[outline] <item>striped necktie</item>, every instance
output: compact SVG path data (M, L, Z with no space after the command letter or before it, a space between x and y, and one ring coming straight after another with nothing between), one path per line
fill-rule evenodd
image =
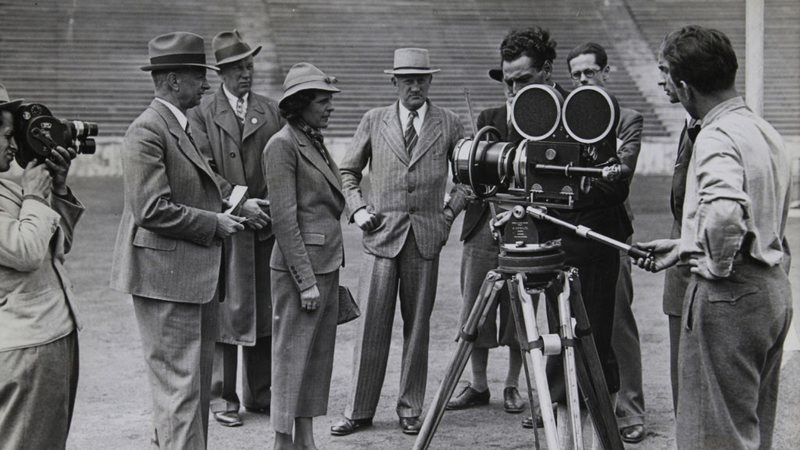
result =
M418 113L415 109L409 112L408 119L406 129L404 133L405 145L405 149L410 156L418 140L418 136L415 129L414 124L414 120L418 117Z
M240 96L237 100L235 113L238 118L240 122L244 122L246 114L246 111L244 103L244 98Z

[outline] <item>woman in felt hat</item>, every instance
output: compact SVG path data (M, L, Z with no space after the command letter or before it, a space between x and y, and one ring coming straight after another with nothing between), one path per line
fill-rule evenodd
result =
M289 122L269 140L264 151L263 167L267 183L276 243L270 261L272 279L273 321L271 423L276 433L275 449L315 448L313 433L313 417L326 414L332 369L338 310L339 269L344 260L340 216L345 205L338 168L324 145L321 130L327 127L330 115L333 110L332 95L340 90L332 86L336 81L309 63L297 63L289 70L283 86L284 92L279 104L281 115Z

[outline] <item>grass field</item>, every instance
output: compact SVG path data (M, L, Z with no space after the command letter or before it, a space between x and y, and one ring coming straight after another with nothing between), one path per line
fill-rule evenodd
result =
M79 295L79 307L84 328L80 336L81 354L81 376L77 404L68 449L139 449L148 447L151 402L137 328L129 298L107 287L114 240L122 203L122 181L118 178L83 178L73 180L73 189L87 206L87 212L79 225L73 252L69 256L68 266ZM661 311L661 291L664 277L634 269L635 298L634 309L639 325L642 343L648 436L644 442L629 448L656 449L675 448L669 376L666 318ZM335 439L327 432L343 410L349 384L355 325L340 326L337 340L333 378L328 415L314 421L319 448L359 448L394 449L411 448L415 439L400 433L394 411L398 380L401 340L400 319L396 317L389 368L373 429ZM492 400L490 406L446 414L433 443L432 448L533 448L533 434L519 426L521 416L505 414L502 409L502 389L505 370L506 349L490 351L490 381ZM461 246L456 238L460 226L457 222L441 257L439 290L433 315L427 401L433 397L454 349L460 305L458 282ZM671 222L668 205L669 179L662 177L643 177L634 182L632 200L635 215L636 241L667 236ZM779 418L775 449L793 449L800 441L800 383L798 359L792 351L785 359ZM271 448L273 436L267 417L244 413L244 426L232 429L224 428L211 421L209 432L209 449L256 449ZM342 284L357 287L362 252L359 232L352 226L344 225L347 265L341 272ZM788 231L795 255L800 255L800 219L791 219ZM798 291L798 271L796 263L792 276L796 299Z

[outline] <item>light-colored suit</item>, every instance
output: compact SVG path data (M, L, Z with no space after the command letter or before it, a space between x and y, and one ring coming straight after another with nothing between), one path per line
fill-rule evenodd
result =
M43 201L24 196L21 187L11 181L0 179L0 445L4 448L61 449L65 447L73 410L78 378L77 320L71 284L64 267L64 258L71 248L74 227L85 209L71 194L64 198L53 195L48 205Z
M292 125L287 125L270 139L264 152L264 171L268 186L273 216L273 228L276 238L270 263L272 270L273 325L271 423L275 431L288 434L292 433L295 418L326 415L332 370L338 310L339 267L345 262L340 217L345 205L340 179L335 162L329 156L327 164L323 155L304 134ZM315 285L320 291L320 307L312 312L301 309L300 292Z
M210 382L214 340L216 336L216 303L223 241L215 237L216 215L223 207L220 183L225 183L212 170L207 161L196 148L171 111L155 99L131 125L126 134L121 155L124 178L125 201L116 241L111 273L111 287L132 294L149 373L154 403L154 443L163 448L204 448L206 444Z
M236 382L238 345L242 346L243 405L249 409L268 408L270 399L270 367L272 306L270 296L270 275L269 260L274 242L271 225L257 231L246 229L226 239L224 247L225 301L220 305L217 342L213 375L211 408L213 412L238 411L240 404L236 391ZM214 95L206 96L198 107L189 110L188 116L194 139L201 152L212 160L219 174L232 184L247 186L249 198L267 198L267 189L262 167L262 153L267 142L282 126L276 102L268 98L251 92L248 96L248 106L243 123L239 121L221 86Z
M340 166L347 205L351 216L362 207L377 215L379 222L375 230L363 232L363 243L366 254L358 294L363 317L359 322L361 336L355 345L353 383L344 415L351 419L364 419L373 417L384 379L398 289L404 325L404 350L397 412L400 417L416 417L421 414L426 382L430 315L434 304L438 272L438 256L449 235L449 224L444 213L445 190L449 176L448 163L452 150L463 135L463 127L457 115L430 103L420 130L418 142L410 155L406 150L397 103L368 111L362 119L352 143ZM463 189L453 188L448 205L457 216L466 203ZM361 190L362 170L368 166L370 170L370 189L365 195Z

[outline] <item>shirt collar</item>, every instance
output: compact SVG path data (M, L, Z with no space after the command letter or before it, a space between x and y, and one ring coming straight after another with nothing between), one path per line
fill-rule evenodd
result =
M704 126L708 126L721 117L731 111L742 108L746 108L746 104L741 96L736 96L718 104L710 110L702 120Z
M233 110L235 111L237 102L239 98L234 95L227 89L223 82L222 86L224 94L226 97ZM249 92L246 92L242 98L245 105L247 105L249 96Z
M402 122L405 123L408 118L409 110L401 103L403 102L398 101L399 109L399 114ZM423 122L428 109L428 105L427 100L421 107L417 109L418 116L420 120L419 124Z
M156 97L155 99L166 106L173 114L180 124L181 128L185 130L188 122L186 115L177 107L168 101L162 98Z

